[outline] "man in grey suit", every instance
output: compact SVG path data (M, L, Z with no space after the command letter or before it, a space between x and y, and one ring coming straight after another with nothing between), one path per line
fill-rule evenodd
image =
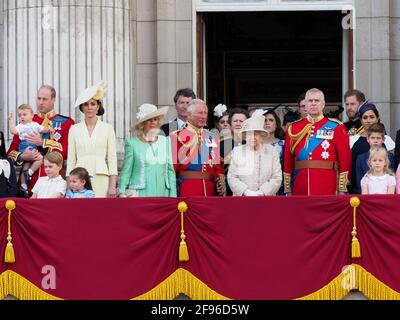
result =
M165 124L161 126L161 130L168 136L173 132L181 129L185 126L188 116L187 108L189 103L194 99L196 99L196 95L193 90L189 88L179 89L176 93L174 99L177 114L177 118L172 121L172 122Z

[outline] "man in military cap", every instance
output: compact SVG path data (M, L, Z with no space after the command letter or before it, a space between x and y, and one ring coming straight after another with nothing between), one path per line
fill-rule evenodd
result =
M351 154L349 144L349 137L345 127L342 123L335 119L329 119L324 116L323 112L325 105L325 100L323 92L318 89L311 89L306 94L306 110L308 114L307 118L298 121L291 124L288 128L286 136L284 156L284 181L285 193L297 195L334 195L338 193L342 194L347 193L347 186L351 165ZM292 177L295 176L292 191Z

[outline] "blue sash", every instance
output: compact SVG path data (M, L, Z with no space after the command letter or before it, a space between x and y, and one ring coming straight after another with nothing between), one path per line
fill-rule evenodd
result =
M309 156L321 143L327 139L317 138L317 134L316 133L313 137L309 139L308 144L305 144L302 150L301 150L297 159L297 161L303 161L307 160ZM336 129L339 124L335 122L331 121L329 121L320 129L328 128L333 131Z

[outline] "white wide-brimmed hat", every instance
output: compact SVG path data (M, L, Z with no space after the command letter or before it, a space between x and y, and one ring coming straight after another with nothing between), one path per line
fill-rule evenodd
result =
M107 90L107 83L106 81L102 81L95 85L87 88L83 91L81 92L76 101L74 107L76 108L92 99L97 100L101 100L105 97Z
M138 122L134 125L137 129L138 125L144 122L153 118L160 117L164 118L161 120L163 121L165 117L168 112L169 108L168 106L164 107L158 109L155 105L144 103L146 104L142 104L139 108L139 111L136 116Z
M240 134L251 131L261 131L267 133L269 132L264 129L265 120L265 116L261 115L256 115L247 119L243 122L242 131L241 129Z

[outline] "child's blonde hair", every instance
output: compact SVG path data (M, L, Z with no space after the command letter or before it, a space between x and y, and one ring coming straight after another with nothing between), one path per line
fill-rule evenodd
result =
M51 152L47 154L46 154L44 158L45 159L49 161L51 163L55 164L60 167L62 168L64 163L64 160L61 154L57 152Z
M382 147L378 147L380 148L370 150L370 154L368 160L368 165L370 169L368 172L369 175L372 175L373 173L371 166L371 161L374 157L381 156L385 158L386 163L384 169L384 171L386 174L393 175L393 171L389 168L390 161L389 163L388 151L384 148Z
M33 114L33 108L28 104L23 104L19 106L18 109L19 111L24 110L28 110L32 112Z

